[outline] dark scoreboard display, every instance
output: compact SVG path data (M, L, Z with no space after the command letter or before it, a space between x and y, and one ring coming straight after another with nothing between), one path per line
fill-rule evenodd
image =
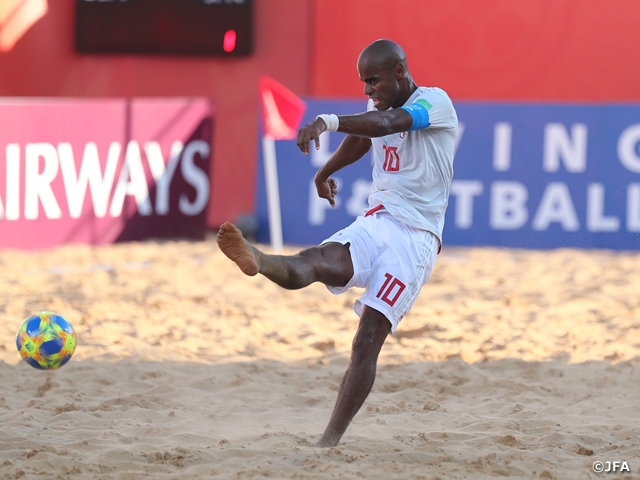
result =
M252 53L252 0L77 0L76 31L76 48L80 53L188 55L244 56Z

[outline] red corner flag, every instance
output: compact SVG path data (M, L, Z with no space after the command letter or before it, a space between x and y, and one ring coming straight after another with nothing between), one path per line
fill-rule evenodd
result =
M265 134L275 140L288 139L296 139L297 129L306 109L306 103L291 91L275 80L267 76L262 75L260 79L260 91L262 103L264 128Z

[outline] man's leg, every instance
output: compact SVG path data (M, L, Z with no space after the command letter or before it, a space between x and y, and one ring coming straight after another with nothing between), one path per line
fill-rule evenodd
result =
M337 445L349 424L366 399L374 383L376 372L377 358L384 342L390 332L391 325L387 318L380 312L365 305L353 343L350 362L340 387L337 400L328 425L322 437L315 446L322 447L329 447Z
M232 223L226 223L221 226L217 240L222 252L236 263L245 274L252 276L260 273L284 288L297 289L318 281L330 286L344 286L349 282L354 272L348 245L332 242L322 246L305 250L294 256L267 255L261 252L247 242L237 228ZM352 419L363 404L373 385L375 378L377 358L391 327L387 318L377 310L364 305L357 332L353 341L350 363L342 381L335 406L328 425L317 446L328 447L337 445Z
M334 242L304 250L292 256L269 255L261 252L246 241L237 227L227 222L221 226L217 238L217 242L220 248L246 275L253 276L259 273L286 289L297 289L305 287L314 282L321 282L329 286L343 286L347 284L354 273L348 244L344 245Z

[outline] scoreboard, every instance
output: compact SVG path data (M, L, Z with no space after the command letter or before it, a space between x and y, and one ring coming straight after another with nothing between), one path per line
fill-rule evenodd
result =
M198 55L231 56L246 56L252 53L252 0L77 0L76 23L76 50L82 53L119 54Z

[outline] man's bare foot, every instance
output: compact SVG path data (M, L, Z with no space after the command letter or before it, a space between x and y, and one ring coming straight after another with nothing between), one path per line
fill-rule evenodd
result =
M254 252L252 247L244 238L240 230L233 224L229 222L225 222L220 228L217 237L217 242L222 252L229 258L236 263L243 273L249 276L254 276L259 273L259 266Z

